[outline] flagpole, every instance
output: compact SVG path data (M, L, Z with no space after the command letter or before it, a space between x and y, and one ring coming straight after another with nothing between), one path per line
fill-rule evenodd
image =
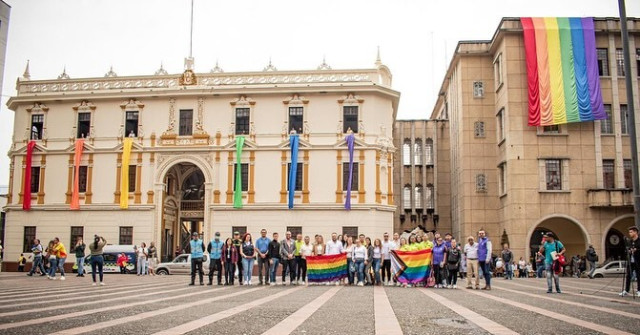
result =
M192 58L192 53L193 35L193 16L194 0L191 0L191 11L190 30L190 45L189 58Z
M634 203L634 212L635 224L640 230L640 187L637 144L635 115L634 110L632 78L636 77L631 71L631 63L629 45L629 38L627 26L627 21L625 4L625 0L618 0L620 16L620 21L624 58L625 79L626 87L627 111L630 125L629 130L632 164L633 197Z

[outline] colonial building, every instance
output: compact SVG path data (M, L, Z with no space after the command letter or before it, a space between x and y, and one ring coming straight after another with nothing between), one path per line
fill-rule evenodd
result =
M600 260L621 257L623 248L623 236L634 222L632 214L631 165L624 75L633 76L633 102L638 106L638 83L640 55L640 19L629 19L630 45L633 55L632 72L625 74L619 20L608 18L594 18L600 85L608 119L600 121L564 124L558 126L528 127L528 98L523 29L519 18L504 18L490 41L460 41L442 84L431 118L449 120L451 173L451 212L454 235L474 235L479 228L485 228L494 241L509 241L517 256L530 257L540 244L541 233L551 231L565 244L570 255L582 254L591 243L600 255ZM494 242L494 249L498 250L499 245Z
M7 104L15 113L13 144L9 153L11 159L5 249L6 260L15 260L20 252L28 250L30 241L36 236L45 242L57 236L68 246L78 235L90 240L96 234L103 235L110 244L137 244L155 241L164 260L187 243L190 231L199 231L207 241L219 230L224 238L236 231L258 234L261 228L283 234L286 230L306 235L323 234L327 239L332 232L378 236L393 229L394 204L392 182L394 145L391 137L400 94L391 88L392 73L378 60L374 69L333 70L324 62L317 70L279 71L271 64L262 71L226 73L217 66L209 73L194 73L188 64L184 74L170 75L162 68L153 75L121 77L111 70L102 78L71 78L64 72L58 79L44 80L18 79L16 95ZM291 155L290 136L293 132L300 138L294 185L289 183ZM35 142L32 152L30 178L25 180L28 143ZM351 210L344 209L351 176ZM293 209L288 209L288 189L294 187ZM353 158L344 138L354 135ZM244 138L242 148L236 148L239 136ZM31 201L31 210L23 210L25 201ZM71 210L75 201L79 210Z
M398 149L395 155L394 182L394 188L396 211L394 218L394 231L411 230L419 225L429 230L437 230L445 232L451 232L450 205L450 191L449 138L448 120L430 119L432 120L396 120L393 133L394 145Z

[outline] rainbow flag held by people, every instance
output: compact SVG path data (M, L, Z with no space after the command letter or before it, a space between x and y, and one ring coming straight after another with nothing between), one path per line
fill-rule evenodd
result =
M337 281L347 277L347 261L346 254L340 254L338 255L332 255L310 256L306 256L308 281L310 283L317 283Z
M533 126L545 126L606 119L600 84L593 18L538 18L522 17L521 22L523 30L528 92L528 125Z
M424 282L425 283L431 272L432 248L415 251L399 251L395 250L391 252L392 257L391 258L392 271L396 280L403 284L414 284Z

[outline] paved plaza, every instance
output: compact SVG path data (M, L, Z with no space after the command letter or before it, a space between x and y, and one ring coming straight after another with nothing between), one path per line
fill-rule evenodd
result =
M90 278L67 277L66 281L52 281L39 277L30 277L16 273L0 273L0 334L172 334L376 334L600 334L640 334L640 299L618 297L622 279L586 279L564 278L560 281L564 294L546 294L546 281L535 279L494 280L492 292L461 289L456 290L388 287L286 286L188 286L188 276L168 276L142 277L114 274L105 275L106 286L91 286Z

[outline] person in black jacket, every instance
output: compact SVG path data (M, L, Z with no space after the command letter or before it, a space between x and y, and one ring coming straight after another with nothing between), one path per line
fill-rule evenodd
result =
M628 228L629 238L625 238L625 242L627 255L627 264L625 286L625 290L618 295L622 296L626 296L630 293L632 276L632 272L635 271L638 284L635 294L636 297L640 297L640 291L637 290L640 289L640 267L640 238L638 235L638 229L635 225Z
M237 254L240 255L240 251L242 243L242 240L241 240L239 231L235 231L233 235L234 235L233 240L233 244L236 248ZM236 264L236 265L238 272L238 277L239 283L242 287L243 283L243 276L242 278L243 269L242 258L238 256L238 260Z
M276 277L277 271L280 261L280 250L281 246L278 240L279 233L275 232L273 233L273 238L269 244L268 254L270 255L269 263L270 265L270 269L269 273L270 277L270 286L276 285Z
M451 242L451 247L448 251L447 256L447 261L448 277L447 284L448 282L447 288L457 289L457 283L458 271L460 266L461 256L461 252L459 247L458 249L457 243L455 239L451 239L450 244Z
M513 254L509 248L509 246L506 242L503 246L503 250L501 256L504 262L505 268L505 280L512 280L513 278L513 267L512 269Z
M589 245L588 249L586 251L586 260L588 261L590 269L589 272L588 277L593 280L593 273L595 272L596 268L596 263L598 260L598 256L595 250L592 245Z

